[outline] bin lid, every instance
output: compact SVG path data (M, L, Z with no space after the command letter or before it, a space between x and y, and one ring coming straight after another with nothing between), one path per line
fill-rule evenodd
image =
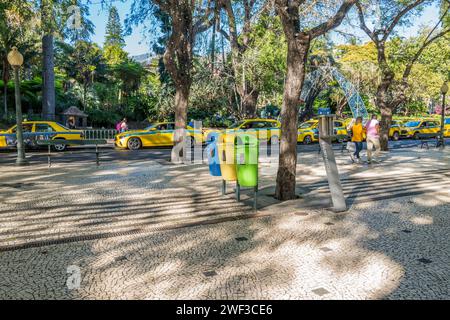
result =
M220 134L219 132L209 132L206 139L206 143L217 142Z

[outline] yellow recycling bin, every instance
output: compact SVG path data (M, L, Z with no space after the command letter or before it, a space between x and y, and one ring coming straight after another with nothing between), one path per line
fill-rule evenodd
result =
M223 180L226 181L237 181L236 165L235 156L235 147L234 143L226 142L217 143L219 155L220 168Z

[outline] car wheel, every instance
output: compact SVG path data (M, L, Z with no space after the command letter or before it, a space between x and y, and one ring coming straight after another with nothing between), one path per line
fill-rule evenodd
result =
M55 144L53 147L54 150L58 152L63 152L66 148L67 147L66 144L60 143L62 144Z
M399 139L399 133L398 132L394 132L393 136L393 140L396 141L400 140Z
M270 146L271 145L274 144L274 145L279 144L279 137L277 136L272 136L269 141Z
M312 143L312 139L311 136L307 135L307 137L306 135L303 141L304 144L310 144Z
M130 138L127 143L128 149L133 150L139 150L141 148L142 144L141 140L138 138L133 137L135 138Z

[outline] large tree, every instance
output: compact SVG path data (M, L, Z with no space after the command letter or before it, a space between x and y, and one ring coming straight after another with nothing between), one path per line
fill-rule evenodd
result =
M184 149L186 133L185 131L187 122L187 111L190 89L192 82L192 66L196 36L210 27L214 21L212 17L216 3L212 1L174 0L136 0L131 8L140 11L135 17L135 22L145 20L155 11L154 4L162 12L166 14L170 21L170 35L167 41L165 51L163 57L165 67L173 81L176 89L175 98L175 126L174 141L175 147L172 151L171 156L172 162L181 162L186 154L186 152L182 152L182 157L180 157L180 149Z
M40 6L41 18L41 23L43 32L42 41L42 114L45 119L53 120L55 116L55 90L54 67L54 33L56 29L55 25L54 0L41 0Z
M93 30L93 24L86 18L89 14L87 4L91 0L33 0L40 13L41 21L42 43L42 114L45 119L54 119L56 103L55 96L55 84L54 41L55 35L68 38L74 42L88 39Z
M7 60L7 55L13 46L18 47L22 52L27 45L26 36L26 30L31 27L32 11L28 3L18 0L10 0L6 2L2 1L0 3L0 57L2 65L3 95L3 115L6 119L8 112L8 100L7 95L8 81L10 80L11 70L10 66ZM2 113L0 108L0 114Z
M123 31L121 22L119 14L116 7L112 6L109 10L108 22L107 23L106 28L105 43L105 47L113 45L114 46L118 46L122 48L126 45L123 36Z
M314 20L320 20L321 18L319 14L312 21L309 28L301 27L308 23L304 17L313 8L312 12L320 13L320 10L324 8L332 8L336 6L336 1L330 1L326 4L325 1L313 1L313 7L311 5L311 1L301 0L275 0L276 13L280 16L286 38L288 48L287 57L287 73L286 77L281 115L281 138L279 164L276 187L276 198L283 200L295 199L296 174L297 156L297 122L299 107L299 98L303 86L305 75L305 68L310 47L311 41L332 29L340 25L347 13L357 0L344 0L330 18L314 26Z
M243 0L239 1L223 0L219 0L228 20L228 27L219 30L229 42L231 49L231 58L236 86L236 90L239 96L239 100L241 107L242 113L247 116L254 116L256 113L257 102L259 94L258 88L251 80L251 78L246 76L246 64L243 62L246 51L250 48L252 41L251 33L254 20L263 12L269 8L270 1L266 0L261 1L255 0ZM239 28L240 24L243 27Z
M406 92L408 85L408 80L414 65L418 60L420 56L428 46L441 37L447 34L450 30L448 26L438 27L442 22L448 20L448 0L444 0L443 7L440 18L436 25L430 31L414 54L410 55L401 76L396 79L392 64L386 52L386 46L387 42L395 33L395 29L399 26L406 24L411 17L422 9L424 5L432 3L437 1L421 0L374 0L367 3L357 2L358 14L361 28L375 45L377 52L377 61L380 74L380 82L377 88L376 95L376 102L377 106L381 112L381 134L380 139L382 150L388 151L389 131L392 119L393 112L407 99ZM371 25L368 22L368 16L375 18L376 22Z

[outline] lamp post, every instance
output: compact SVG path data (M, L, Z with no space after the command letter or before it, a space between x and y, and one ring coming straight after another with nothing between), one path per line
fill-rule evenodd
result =
M444 133L445 123L445 109L446 111L445 102L445 98L449 88L446 82L445 81L441 88L441 93L443 97L442 105L441 110L442 108L441 115L441 132L440 136L441 142L441 148L444 149L445 147L445 141L444 137L445 131Z
M23 63L23 58L22 54L18 51L17 47L13 47L11 51L8 54L7 59L10 64L13 68L14 72L15 90L16 114L16 130L17 152L17 156L16 165L25 165L27 162L25 158L24 142L23 138L22 117L21 98L20 91L20 87L19 70Z

